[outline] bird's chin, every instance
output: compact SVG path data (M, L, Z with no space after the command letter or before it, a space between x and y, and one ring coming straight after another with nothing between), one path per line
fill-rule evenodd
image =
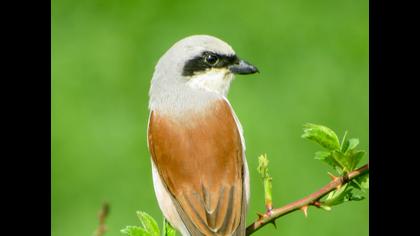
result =
M231 81L232 80L235 78L235 74L228 70L227 70L225 74L225 75L224 79L227 80Z
M213 69L203 73L197 74L191 77L187 83L191 88L206 91L217 93L221 95L226 96L230 86L231 81L234 79L234 74L229 71L230 70L224 69Z

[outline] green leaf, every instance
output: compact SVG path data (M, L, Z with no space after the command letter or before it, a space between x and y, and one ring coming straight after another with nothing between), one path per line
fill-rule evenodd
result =
M120 232L129 236L152 236L152 234L151 234L143 229L143 228L136 226L126 226L126 228L122 229Z
M346 130L345 132L342 139L341 144L341 152L344 152L348 149L349 143L350 142L346 141L347 133L348 133Z
M268 162L269 164L268 158L266 154L265 154L258 156L258 165L257 170L260 174L262 178L267 178L269 176L268 171Z
M349 165L349 171L354 170L357 166L358 164L365 154L365 151L360 150L356 151L352 150L348 153Z
M344 202L347 188L347 184L338 189L329 193L325 201L322 202L323 204L327 206L331 206L340 204Z
M359 201L365 199L365 197L359 194L361 192L356 190L359 193L354 193L353 190L355 190L354 185L355 183L351 183L343 186L339 189L329 193L325 200L326 201L321 202L321 205L330 206L341 204L348 201Z
M163 228L163 236L176 236L176 231L164 217Z
M359 201L364 199L364 197L356 193L353 193L354 188L348 188L346 191L344 199L344 201Z
M351 164L349 159L348 156L342 153L337 151L333 151L332 154L333 159L337 162L339 167L345 171L349 171L350 169Z
M323 161L332 167L338 169L337 171L341 174L342 172L340 168L341 168L340 162L339 164L333 157L332 158L331 152L321 151L319 151L315 153L315 157L313 158Z
M325 148L332 151L333 150L340 150L340 146L338 138L334 131L325 126L308 123L304 125L304 133L302 137L316 142Z
M320 207L325 210L327 211L331 211L332 208L330 206L323 204L321 204Z
M325 160L329 156L332 154L329 152L323 151L319 151L315 153L315 155L314 159L321 160Z
M145 212L137 211L137 215L145 231L149 233L153 236L158 236L160 235L160 231L157 223L150 215Z
M367 174L369 173L365 174L356 178L357 181L359 182L362 189L369 189L369 174Z
M346 153L346 152L354 150L358 145L359 143L359 139L354 138L352 139L346 140L342 145L341 151L342 153Z
M349 145L347 150L352 150L357 147L359 143L359 139L355 138L350 139L348 141Z
M346 194L345 201L360 201L364 199L366 198L358 194L353 193L350 191Z
M358 181L356 180L358 179L352 179L354 180L350 181L349 185L354 188L358 190L364 191L362 189L362 187Z
M343 175L345 172L338 164L335 168L336 172L337 170L338 175Z

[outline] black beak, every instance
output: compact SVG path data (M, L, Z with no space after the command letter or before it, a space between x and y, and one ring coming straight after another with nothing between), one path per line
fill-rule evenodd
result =
M238 61L238 62L234 64L229 66L228 68L232 73L237 74L253 74L260 71L256 68L256 67L245 61L241 60Z

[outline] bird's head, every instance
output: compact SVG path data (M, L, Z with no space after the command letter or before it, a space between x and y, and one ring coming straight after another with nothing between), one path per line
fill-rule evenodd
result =
M230 83L236 74L252 74L258 72L257 68L245 61L240 59L230 45L223 41L212 36L204 35L195 35L184 38L173 45L160 59L155 69L152 84L157 82L156 86L168 88L172 87L179 88L175 85L185 85L192 89L200 91L213 92L225 96L228 91Z

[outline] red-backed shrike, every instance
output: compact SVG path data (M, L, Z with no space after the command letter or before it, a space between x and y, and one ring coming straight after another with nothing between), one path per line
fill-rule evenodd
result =
M245 235L245 222L249 196L249 176L245 153L245 146L242 128L226 96L234 74L251 74L258 71L256 67L238 58L232 48L226 42L211 36L197 35L185 38L176 43L161 57L156 66L151 83L149 108L150 112L148 131L148 145L152 159L152 169L155 193L161 210L168 221L183 235Z

